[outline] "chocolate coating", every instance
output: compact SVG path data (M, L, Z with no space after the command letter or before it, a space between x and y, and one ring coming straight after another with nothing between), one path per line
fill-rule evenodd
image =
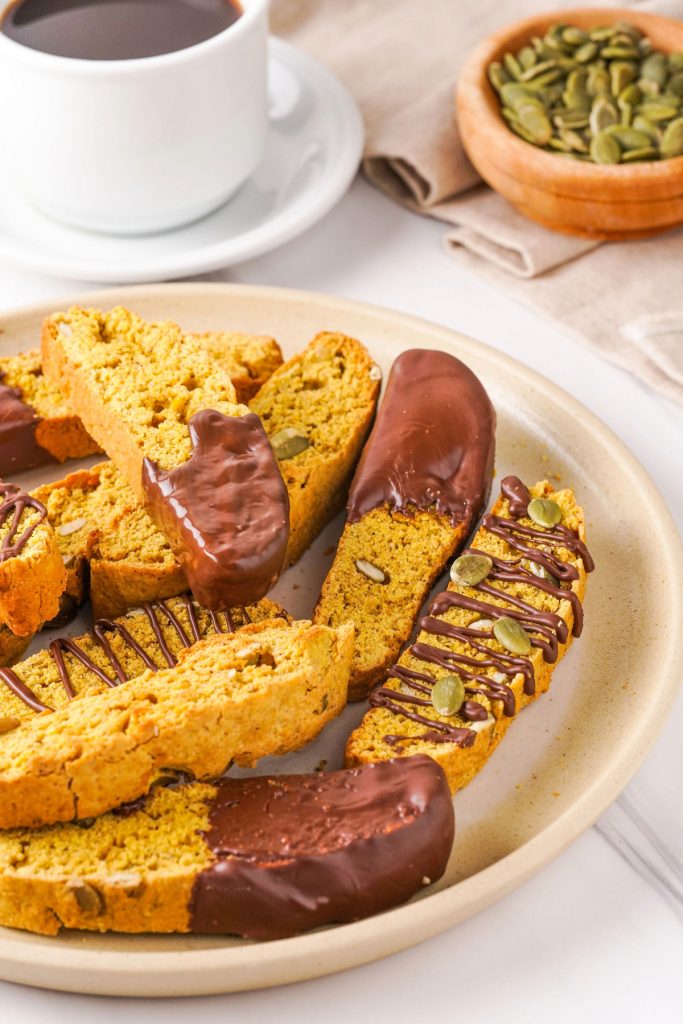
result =
M487 499L490 488L495 447L495 412L481 382L462 362L445 352L415 349L404 352L394 362L374 428L366 445L351 487L347 509L349 522L354 522L367 512L386 503L390 508L404 512L434 508L454 524L464 522L468 528L478 516Z
M454 835L454 811L443 769L425 755L324 774L221 780L210 810L210 826L205 838L216 860L196 878L192 895L190 930L198 934L234 934L261 940L287 937L325 924L354 921L402 903L423 887L425 878L435 882L445 871Z
M0 476L10 475L57 462L53 455L39 444L36 439L36 429L42 421L33 408L22 400L20 389L10 387L0 381Z
M142 479L148 512L167 538L186 575L190 588L200 603L215 611L224 611L235 605L252 603L263 597L277 579L285 560L289 531L289 504L287 491L268 440L258 417L252 413L237 417L227 417L214 410L202 410L188 422L193 451L187 461L167 472L149 459L144 459Z

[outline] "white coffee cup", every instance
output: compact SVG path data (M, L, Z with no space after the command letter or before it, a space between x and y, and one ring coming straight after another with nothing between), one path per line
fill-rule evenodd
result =
M127 60L101 61L60 57L29 48L0 33L0 145L16 185L41 211L58 220L94 231L121 234L144 234L169 229L195 220L224 204L249 177L262 159L268 127L267 94L267 0L242 0L242 15L224 31L194 46L159 56Z

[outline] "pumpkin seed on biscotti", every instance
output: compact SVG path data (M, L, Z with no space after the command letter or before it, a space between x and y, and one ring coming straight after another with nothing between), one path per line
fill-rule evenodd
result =
M522 565L530 571L534 575L550 583L556 587L560 586L559 580L548 570L541 563L533 561L529 559L522 559Z
M310 447L310 442L308 438L300 432L294 428L283 428L270 438L270 443L277 460L284 461L294 457Z
M552 528L560 522L562 518L562 512L560 507L553 499L535 498L528 503L527 514L530 519L538 525L548 528Z
M493 628L494 636L502 646L512 654L523 656L528 656L531 652L531 641L528 633L517 620L507 616L503 616L495 622Z
M385 584L389 582L389 577L384 571L372 563L364 559L357 559L355 562L356 569L373 582L380 584Z
M493 566L493 562L489 556L466 553L457 558L451 566L450 577L454 583L465 586L475 586L484 580L489 574Z
M466 696L464 682L460 677L454 674L448 674L441 677L434 685L432 689L431 700L435 709L440 715L447 716L455 715L461 708Z

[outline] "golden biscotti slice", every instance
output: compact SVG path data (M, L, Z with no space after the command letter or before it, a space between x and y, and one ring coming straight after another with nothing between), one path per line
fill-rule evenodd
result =
M352 770L306 775L224 779L213 785L198 783L169 788L159 787L124 813L111 812L89 823L55 825L36 830L17 829L0 833L0 923L52 936L62 927L95 931L233 934L260 940L281 938L327 924L358 920L402 902L443 875L451 850L454 828L452 800L442 771L431 759L419 756Z
M43 375L40 350L31 350L17 355L0 357L0 478L48 464L88 456L101 450L70 407L59 388ZM212 357L230 376L239 402L247 402L282 362L282 354L275 340L266 336L256 336L235 332L208 332L190 336L199 340Z
M115 619L95 619L92 631L80 636L58 636L43 650L9 669L0 670L0 717L4 723L2 731L8 732L41 713L59 709L81 695L97 694L136 677L147 669L157 670L175 666L180 652L202 639L217 633L234 632L251 623L275 619L290 620L283 608L266 598L251 606L232 609L229 613L213 613L205 609L188 594L178 597L146 603Z
M282 364L283 358L280 347L273 337L262 335L252 335L239 332L225 331L212 331L190 334L190 337L200 342L215 362L229 374L235 389L237 400L246 403L250 401L263 385Z
M270 621L244 626L239 633L210 636L181 651L174 667L158 671L152 669L99 693L83 694L51 713L39 714L0 738L0 828L40 825L92 817L144 795L170 769L204 780L220 776L232 762L249 767L263 756L283 754L307 744L345 705L353 643L352 626L336 630L302 621L290 625ZM0 669L5 680L12 669Z
M42 371L40 352L35 350L12 356L0 357L0 476L7 476L53 463L88 456L100 450L95 441L91 438L58 389L46 379Z
M324 527L343 506L350 479L373 418L382 374L361 342L339 333L324 332L317 335L302 352L296 355L277 370L250 403L250 409L260 417L276 454L288 491L290 506L290 534L287 558L288 565L297 561Z
M389 671L387 681L370 694L371 709L347 742L346 764L358 765L403 755L428 754L443 767L453 792L465 786L484 765L520 709L548 688L553 670L575 636L581 635L586 575L595 566L585 545L585 515L569 489L557 491L546 481L527 489L517 477L506 477L502 483L502 495L475 536L472 545L451 568L452 584L433 600L428 614L421 619L419 636Z
M54 617L59 610L60 598L66 583L66 574L55 535L47 517L47 511L41 502L16 485L0 481L0 623L6 625L16 636L29 636L41 627L44 622Z
M45 372L62 390L92 436L101 442L140 502L169 541L195 596L205 605L220 610L263 597L283 569L288 537L288 498L282 478L259 418L237 403L230 379L198 341L185 336L173 322L148 323L120 306L108 313L77 308L48 317L43 324L42 351Z
M362 699L395 660L408 637L429 590L451 556L466 539L485 505L492 477L495 440L495 413L482 384L464 364L443 351L407 350L394 362L383 401L351 486L347 508L347 520L332 567L324 583L313 620L333 626L351 620L356 628L356 646L349 693L352 700Z

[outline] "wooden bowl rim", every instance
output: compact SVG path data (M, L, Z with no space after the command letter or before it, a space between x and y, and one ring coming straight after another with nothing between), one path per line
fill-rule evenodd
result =
M521 139L512 132L502 118L498 97L489 82L486 71L488 64L498 56L512 38L526 35L529 39L560 19L565 23L573 23L574 19L590 21L597 25L613 21L626 20L647 32L648 28L674 29L683 36L683 21L659 15L627 8L591 8L581 7L536 14L506 26L482 40L474 49L461 70L456 87L456 104L460 119L465 105L469 107L468 114L491 131L499 150L502 145L527 168L526 178L536 181L540 175L547 180L563 179L570 189L581 184L606 188L632 187L635 181L660 185L664 182L679 184L678 194L683 194L683 156L660 161L613 165L564 160ZM643 196L624 195L623 199L643 202L652 201ZM616 197L613 193L603 198L602 202L613 203ZM467 134L463 131L463 143L467 149ZM662 201L672 197L668 194L657 197ZM590 198L599 202L601 197L591 194ZM573 198L577 193L567 192L567 198Z

